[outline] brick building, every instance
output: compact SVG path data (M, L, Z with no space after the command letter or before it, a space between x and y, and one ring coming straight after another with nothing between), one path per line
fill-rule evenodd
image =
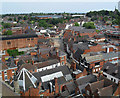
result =
M22 34L23 32L22 27L12 27L11 29L12 33L17 35L18 34Z
M38 36L35 34L24 34L20 35L15 35L5 36L1 38L0 43L3 45L0 46L0 50L15 49L19 48L34 47L36 45L37 45L38 40Z
M14 78L14 74L15 74L17 70L17 66L15 64L13 59L11 58L10 58L6 61L1 63L1 65L0 65L2 69L0 69L0 77L2 77L2 80L5 81L10 81Z

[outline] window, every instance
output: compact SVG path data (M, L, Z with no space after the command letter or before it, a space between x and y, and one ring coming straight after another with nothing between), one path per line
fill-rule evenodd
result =
M62 61L62 65L64 65L64 61Z
M34 40L34 38L31 38L31 40Z
M7 75L6 74L4 78L5 78L6 81L7 79Z
M29 38L26 40L31 40Z
M115 82L116 82L115 78L114 81Z
M10 41L6 43L9 45L12 43Z
M63 56L61 60L64 60L64 58Z
M89 91L87 89L87 95L89 95Z
M98 71L98 69L95 70Z
M16 70L12 70L12 73L16 72L14 71Z
M4 74L7 74L7 71L5 69Z
M100 62L96 62L98 63L95 63L95 67L96 66L100 65Z
M113 81L113 78L110 79Z

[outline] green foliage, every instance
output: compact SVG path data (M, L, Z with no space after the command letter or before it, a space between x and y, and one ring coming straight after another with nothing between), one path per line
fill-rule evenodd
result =
M18 16L18 21L19 21L23 18L21 16Z
M10 28L11 26L11 24L9 23L1 23L4 29L5 28Z
M24 22L22 21L19 22L22 24L24 24Z
M76 26L80 26L76 21L74 25Z
M97 30L95 31L98 33L101 31Z
M92 16L91 21L93 21L97 20L97 17L93 17Z
M39 22L39 26L42 27L47 28L48 26L47 22L44 20L40 20Z
M80 34L79 37L82 37Z
M16 21L16 18L14 16L14 21Z
M13 31L9 30L5 32L4 35L12 35L12 32Z
M7 19L10 21L12 21L12 18Z
M86 16L90 17L95 16L109 16L110 13L114 13L112 11L102 10L100 11L91 11L86 14Z
M86 14L86 16L91 17L92 22L93 21L96 20L97 17L97 20L103 21L104 23L108 21L112 21L112 24L116 25L120 25L120 13L116 8L115 11L109 11L105 10L97 11L91 11ZM100 18L103 17L103 19Z
M26 20L29 18L26 16L24 16L23 19Z
M8 48L7 52L10 56L17 57L15 56L24 54L23 50L22 52L18 52L18 49L11 50L9 49Z
M83 26L84 27L87 29L95 29L94 23L92 22L86 22L88 23L84 23Z

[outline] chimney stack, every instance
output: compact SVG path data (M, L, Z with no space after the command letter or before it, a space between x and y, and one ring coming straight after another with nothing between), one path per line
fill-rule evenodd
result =
M55 80L55 94L58 94L59 92L58 80L57 78L53 79Z
M71 66L71 67L75 72L76 68L76 62L74 61L72 61Z
M15 61L16 66L19 60L19 58L16 58Z

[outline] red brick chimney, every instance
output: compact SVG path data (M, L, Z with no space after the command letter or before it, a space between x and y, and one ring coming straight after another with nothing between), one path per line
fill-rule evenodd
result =
M19 58L16 58L15 61L16 66L19 60Z
M76 62L74 61L72 61L71 66L71 67L75 72L76 68Z
M53 79L55 80L55 94L58 94L59 93L59 89L58 82L57 83L58 79L57 78Z
M41 88L41 82L39 82L38 90L39 89Z

